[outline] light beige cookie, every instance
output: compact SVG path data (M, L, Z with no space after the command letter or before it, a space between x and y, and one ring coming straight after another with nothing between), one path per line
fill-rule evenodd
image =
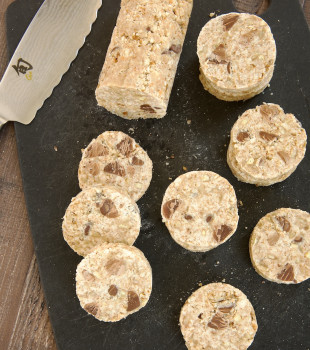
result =
M234 189L227 180L214 172L206 171L194 171L183 174L168 186L163 199L161 210L163 221L166 225L173 239L184 248L192 251L203 252L214 248L228 240L236 230L239 218L238 216L237 201Z
M96 98L99 105L104 107L109 111L119 116L127 119L148 118L162 118L166 113L170 95L174 80L194 0L122 0L121 8L106 56L96 91Z
M245 295L238 289L228 284L218 283L211 283L200 288L193 293L188 299L181 310L180 319L180 327L188 349L193 350L246 350L252 343L258 327L254 310L252 305Z
M99 320L107 322L113 322L118 321L139 310L147 304L152 290L152 272L150 264L141 251L135 247L117 243L108 243L97 247L93 252L88 255L79 263L76 273L76 292L82 308Z
M244 13L229 13L212 19L203 27L199 35L197 43L197 52L200 63L200 79L205 89L218 98L222 100L231 101L235 101L248 99L258 94L264 90L272 78L276 56L276 47L274 39L268 24L258 16Z
M227 156L227 161L234 175L241 181L262 186L267 186L284 180L293 173L305 155L307 136L299 121L291 114L285 114L282 108L275 104L264 104L253 109L248 110L240 116L231 131L231 136Z
M74 197L67 209L63 221L62 228L64 238L71 248L80 255L85 256L91 252L95 247L105 242L120 243L131 245L135 242L140 230L141 222L139 209L137 205L127 194L119 192L116 188L104 186L94 186L87 188Z
M258 273L265 278L273 282L289 284L302 282L310 277L310 213L301 210L288 208L281 208L268 214L259 220L253 231L250 241L250 254L253 266Z
M152 161L144 150L132 138L120 131L107 131L92 140L90 144L83 150L82 159L79 165L78 175L80 188L83 189L89 186L96 185L112 185L128 192L129 196L136 201L141 198L148 188L152 177Z

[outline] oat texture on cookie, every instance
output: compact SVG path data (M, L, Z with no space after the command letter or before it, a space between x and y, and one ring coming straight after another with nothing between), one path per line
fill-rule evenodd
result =
M98 104L114 114L127 119L148 118L162 118L166 113L168 103L182 49L193 4L193 0L122 0L121 7L101 73L96 91L96 96Z
M293 173L305 155L307 136L300 123L293 114L286 114L279 105L269 103L258 106L254 109L248 110L242 114L234 125L231 131L230 143L227 154L227 162L234 175L241 181L262 186L267 186L284 180Z
M194 171L183 174L168 186L163 199L161 210L162 218L168 229L173 239L184 248L192 251L203 252L214 248L228 240L236 230L239 218L238 216L237 201L234 189L227 180L214 172L206 171Z
M268 24L258 16L244 13L229 13L212 19L203 27L199 35L197 43L197 52L200 64L200 79L205 89L218 98L222 100L231 101L246 100L258 94L264 90L272 78L276 56L276 47L274 39Z
M106 131L91 141L89 145L83 151L81 161L79 165L78 175L80 188L83 189L89 186L98 185L111 185L116 187L123 191L127 192L131 198L136 201L141 198L148 188L150 184L152 176L152 162L146 151L129 136L122 132L118 131Z
M141 309L147 304L152 290L152 272L150 264L141 251L137 248L118 243L108 243L97 247L93 252L88 255L79 263L76 273L76 291L82 308L99 320L107 322L116 322Z
M279 283L290 284L299 283L304 281L310 277L310 213L297 209L285 208L281 208L270 213L260 219L253 231L250 241L250 254L253 266L258 273L263 277L273 282Z
M97 246L105 242L122 243L132 245L135 241L139 234L141 222L139 209L137 205L127 194L119 192L116 188L107 186L93 186L88 187L73 198L65 213L62 226L63 234L64 238L71 248L80 255L85 256L91 252Z
M214 350L246 350L252 343L258 328L254 309L252 305L245 295L238 289L228 284L220 283L212 283L202 287L197 290L188 298L181 311L180 318L180 323L181 331L188 349L193 350L213 349Z

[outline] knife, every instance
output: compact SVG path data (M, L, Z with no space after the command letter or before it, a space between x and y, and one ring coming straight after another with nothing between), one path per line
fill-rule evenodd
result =
M97 19L97 12L101 5L103 0L45 0L39 9L22 38L12 57L0 83L0 126L9 121L17 121L28 125L34 118L38 109L40 109L44 102L51 94L55 86L59 84L64 73L68 70L71 63L77 55L79 49L83 46L86 36L90 33L92 24Z

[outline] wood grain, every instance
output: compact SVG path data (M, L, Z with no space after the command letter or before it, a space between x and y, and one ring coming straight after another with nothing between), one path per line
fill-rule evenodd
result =
M19 350L56 350L56 347L41 287L31 239L29 225L25 205L17 153L13 123L9 123L0 130L0 249L0 349ZM7 58L4 15L7 7L13 0L0 0L0 78L7 64ZM309 25L310 25L310 0L299 0L303 8ZM252 0L252 12L257 12L267 0ZM238 6L247 6L249 12L249 0L234 0Z

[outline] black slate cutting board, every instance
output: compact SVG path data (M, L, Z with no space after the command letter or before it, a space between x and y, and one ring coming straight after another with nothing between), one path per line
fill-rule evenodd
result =
M248 251L249 236L257 221L265 214L280 207L292 207L310 211L310 150L294 174L283 183L261 188L239 182L231 173L226 163L226 154L230 130L240 113L264 102L278 103L287 111L295 114L310 135L310 36L298 0L273 0L270 9L262 16L269 24L276 40L278 52L274 77L265 92L246 102L231 103L220 101L204 91L198 77L198 59L196 55L196 42L200 29L209 19L209 12L226 13L234 10L231 0L195 0L187 35L171 97L167 115L161 120L127 121L114 116L96 105L94 92L119 9L119 0L105 0L93 28L78 56L53 93L38 112L34 121L28 126L15 123L20 162L29 216L38 263L58 347L63 350L186 349L178 325L179 312L185 301L198 285L223 280L239 288L248 296L256 311L259 328L251 349L268 350L302 350L310 348L310 285L309 280L299 285L279 285L264 280L252 268ZM63 240L61 230L62 217L71 198L79 192L77 174L81 151L94 137L106 130L120 130L131 135L147 150L154 164L153 180L145 196L138 202L142 218L142 229L135 245L145 253L153 269L153 290L149 303L140 311L117 323L103 323L88 315L80 307L75 292L75 269L81 258L72 251ZM180 247L173 241L161 220L160 205L165 190L170 182L183 172L183 165L189 170L204 169L214 171L227 178L236 189L237 197L244 203L239 209L240 218L238 230L228 242L207 253L192 253ZM8 41L11 55L42 0L18 0L10 6L7 15Z

